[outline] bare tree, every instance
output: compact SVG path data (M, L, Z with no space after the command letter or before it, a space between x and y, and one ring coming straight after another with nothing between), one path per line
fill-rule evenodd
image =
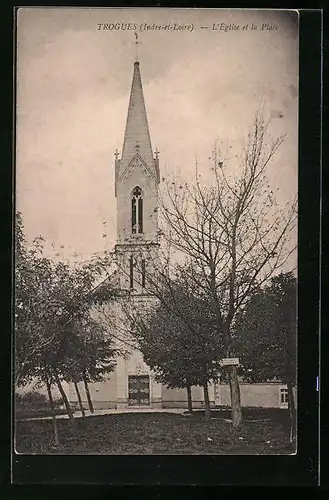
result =
M232 343L232 326L237 312L254 292L257 287L268 280L276 271L281 269L295 250L296 200L279 209L274 194L267 181L266 170L285 138L281 136L271 139L269 132L270 120L265 120L262 108L255 115L253 122L243 146L238 167L230 176L226 171L228 164L218 151L214 150L211 183L206 185L196 165L194 181L192 185L175 181L166 183L166 192L161 207L164 220L166 224L164 235L169 245L182 254L188 266L189 271L186 277L193 285L198 294L207 297L216 316L217 334L221 336L227 357L234 355ZM239 426L242 421L239 386L236 366L228 367L232 407L232 420L234 426Z

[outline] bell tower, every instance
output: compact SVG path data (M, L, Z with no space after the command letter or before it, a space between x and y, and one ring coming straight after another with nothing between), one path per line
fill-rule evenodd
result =
M153 154L143 93L139 62L137 56L133 69L133 75L121 158L118 151L115 152L115 194L117 202L117 242L115 249L118 271L119 286L122 291L128 291L131 301L142 310L152 304L154 297L149 288L154 276L154 265L158 257L158 215L159 153L157 149ZM118 358L116 369L116 408L131 406L138 407L150 406L162 407L162 385L155 380L154 375L144 361L142 354L137 348L132 348L128 354ZM129 334L125 332L125 315L120 313L119 299L116 320L119 336L125 335L128 340Z
M142 293L145 288L145 277L156 257L158 244L158 200L159 166L158 149L153 154L143 93L139 61L134 62L133 74L127 118L121 158L118 151L115 152L115 192L117 203L117 236L116 253L121 271L119 271L121 288L133 290Z

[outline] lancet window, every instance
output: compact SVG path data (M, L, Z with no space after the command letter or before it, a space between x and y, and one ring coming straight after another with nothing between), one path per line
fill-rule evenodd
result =
M132 193L131 207L132 221L132 234L139 234L143 233L143 202L142 191L140 187L135 187Z

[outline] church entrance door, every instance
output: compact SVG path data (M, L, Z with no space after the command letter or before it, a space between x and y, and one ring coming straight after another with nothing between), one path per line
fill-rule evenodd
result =
M150 403L150 384L148 375L129 375L128 380L128 402L129 406L148 406Z

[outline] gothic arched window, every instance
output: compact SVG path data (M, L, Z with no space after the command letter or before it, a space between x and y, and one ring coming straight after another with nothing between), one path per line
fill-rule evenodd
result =
M140 187L135 187L132 193L131 209L132 219L132 234L141 234L143 231L143 202L142 191Z

